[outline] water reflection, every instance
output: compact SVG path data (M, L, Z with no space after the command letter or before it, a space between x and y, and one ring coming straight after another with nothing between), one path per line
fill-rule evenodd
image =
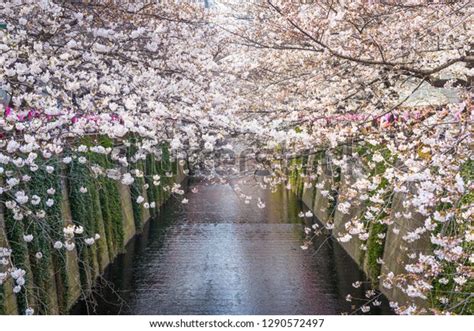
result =
M253 191L253 201L247 206L229 185L211 184L200 182L191 184L198 189L198 193L188 193L189 204L183 205L178 201L171 201L165 205L159 218L149 223L141 236L136 238L127 248L127 253L119 257L106 273L105 278L113 284L113 288L102 286L94 296L95 305L80 302L72 309L73 314L305 314L331 314L352 313L363 301L348 302L344 299L349 292L355 298L364 298L364 288L354 289L350 284L363 278L362 273L338 244L330 240L315 252L325 238L317 238L314 247L304 251L300 249L304 233L304 222L296 215L303 207L292 195L283 190L274 192L253 190L251 182L243 188L246 193ZM371 314L390 313L385 300L381 307L372 307ZM257 195L266 203L267 208L259 209L256 205Z

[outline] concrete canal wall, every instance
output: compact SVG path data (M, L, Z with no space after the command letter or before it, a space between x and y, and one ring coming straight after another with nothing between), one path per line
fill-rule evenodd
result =
M386 201L388 208L390 224L369 225L369 238L365 241L360 240L356 234L347 242L339 242L350 257L358 264L374 287L379 289L389 300L398 302L400 306L412 302L404 292L396 286L388 289L382 285L382 278L392 272L395 276L407 274L403 266L414 260L409 258L409 254L427 253L433 250L429 237L423 236L417 241L409 243L402 239L407 233L423 226L424 218L419 213L403 206L404 195L400 193L390 194L390 200ZM354 189L354 184L357 179L370 176L362 163L357 159L349 160L349 166L341 168L336 166L326 156L310 156L306 161L293 162L297 165L290 175L291 190L296 193L322 224L333 226L331 233L336 238L347 233L352 225L351 220L362 216L370 205L359 198L361 193ZM349 201L351 205L348 211L343 213L339 210L339 204ZM419 301L419 307L426 307L426 301ZM378 263L383 260L383 264Z
M42 179L45 183L31 183L31 189L43 185L56 188L57 211L51 210L51 227L57 227L58 237L39 244L44 257L40 259L34 256L38 251L38 245L24 242L22 237L25 230L22 222L15 221L7 210L0 204L0 247L13 247L13 260L15 265L26 270L26 288L17 294L13 294L13 285L11 279L0 287L0 314L24 314L26 307L32 307L38 314L66 314L78 299L88 296L98 278L107 267L125 248L130 239L141 232L144 224L159 211L159 207L171 196L169 190L163 190L164 186L182 182L186 178L181 165L168 163L166 168L152 157L147 159L140 163L144 176L135 180L131 186L123 185L116 181L100 177L96 178L86 171L85 167L73 162L69 167ZM101 238L92 246L86 246L75 240L76 247L70 252L64 249L58 250L51 247L54 240L61 240L62 228L70 224L82 224L91 237L97 232ZM153 185L153 176L160 176L161 185ZM145 208L144 204L155 201L156 208ZM43 230L29 227L28 232L38 234ZM142 204L136 203L136 198L141 195L146 199ZM78 193L81 187L87 187L87 193ZM147 190L143 184L149 184Z

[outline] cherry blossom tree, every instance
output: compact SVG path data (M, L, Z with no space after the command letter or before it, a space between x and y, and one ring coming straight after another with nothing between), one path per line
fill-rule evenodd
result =
M423 220L419 227L402 235L407 245L428 236L435 248L429 253L407 252L413 261L404 266L406 273L380 275L383 286L400 288L413 302L407 304L391 303L397 313L425 313L418 300L430 300L430 313L472 312L473 170L472 140L473 8L470 1L304 1L219 2L210 10L192 2L17 0L4 0L0 5L0 88L5 101L0 108L0 206L11 213L18 224L41 224L41 239L29 232L20 233L26 244L44 240L57 251L74 250L77 243L92 247L101 237L79 222L53 230L50 224L50 210L57 206L54 186L32 194L27 188L40 174L56 174L75 162L88 168L94 175L132 186L144 175L137 165L150 156L160 160L165 145L179 162L188 163L191 171L204 170L215 177L216 156L235 145L243 145L256 160L256 171L266 170L262 187L274 189L283 185L291 189L290 176L300 158L313 157L329 161L303 174L306 188L328 167L335 173L348 173L357 161L364 170L347 193L326 190L326 183L317 188L337 202L337 211L344 215L361 202L368 206L361 215L348 221L342 230L332 227L307 229L308 237L329 231L342 243L359 239L363 248L371 238L383 240L385 234L373 230L394 224L394 218L412 219L413 213ZM16 265L9 248L0 248L0 284L14 279L16 293L24 288L26 271ZM142 185L149 190L148 182L180 196L185 192L178 186L163 184L158 175ZM403 194L403 212L392 215L392 200ZM369 292L363 312L380 303L375 291ZM86 186L78 188L76 194L88 194ZM252 199L235 187L247 203ZM135 203L142 204L146 199L137 195ZM41 259L45 252L38 251L35 258ZM257 200L258 207L265 208L264 201ZM378 256L377 265L386 263ZM313 217L311 211L300 216ZM34 313L30 306L24 313Z

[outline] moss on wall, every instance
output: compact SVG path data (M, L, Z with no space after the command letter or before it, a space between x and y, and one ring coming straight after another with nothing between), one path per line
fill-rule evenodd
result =
M134 183L130 186L130 191L132 199L132 204L133 212L135 223L135 227L138 233L142 230L143 226L143 221L142 223L143 215L143 208L137 201L138 197L143 195L143 186L145 183L144 177L136 177ZM128 160L134 160L136 154L138 149L136 146L137 140L131 137L130 144L127 150ZM144 164L141 159L134 163L135 169L140 171L144 176Z
M381 265L378 261L383 259L386 235L388 228L386 224L381 223L380 220L386 219L389 215L392 207L393 190L389 188L389 182L383 176L387 168L386 164L383 160L382 162L376 162L372 170L369 171L369 179L381 175L381 180L376 189L368 192L369 198L373 197L375 193L383 191L382 202L375 204L369 199L365 207L366 209L370 207L376 207L381 210L376 214L374 219L370 222L363 218L362 221L367 224L369 237L366 244L366 248L360 262L363 266L365 272L374 286L379 283L379 277L381 273ZM391 163L397 162L392 156L391 152L384 146L373 146L366 143L356 149L358 153L366 163L371 159L373 154L377 152L381 154L383 159Z
M365 252L365 268L367 275L370 279L374 285L378 283L378 278L381 272L381 265L378 261L378 259L381 259L383 255L385 242L384 238L380 238L379 235L384 235L387 230L387 226L381 223L375 222L376 223L371 223L369 231L369 237L367 241L367 248Z
M58 314L60 309L64 310L65 306L59 306L56 284L55 273L51 272L54 268L54 261L61 258L61 253L52 249L51 245L51 241L60 240L59 235L62 232L63 224L61 212L61 186L60 171L57 166L57 159L49 160L55 167L54 173L47 173L43 164L36 172L28 184L29 194L32 195L44 196L37 208L42 209L47 211L47 222L40 223L35 221L28 222L25 231L34 235L34 240L28 245L30 262L38 304L36 310L42 314ZM64 268L61 268L57 271L58 275L58 281L61 282L63 288L67 286L67 277ZM51 206L47 206L44 194L48 189L54 189L54 193L47 196L56 202ZM40 260L35 256L37 252L41 252L43 256ZM61 300L61 305L64 301L65 300Z
M132 199L132 204L133 212L135 223L135 227L138 232L142 231L143 225L143 220L145 212L143 205L137 203L138 197L143 196L143 187L145 183L144 177L135 178L134 183L130 186L130 191ZM143 162L138 162L135 167L144 174L144 167ZM146 198L147 203L149 198L143 197Z
M461 289L455 289L459 287L452 279L452 275L457 273L456 268L454 263L449 263L443 260L443 267L447 272L438 276L434 281L432 285L433 289L430 294L431 305L436 309L445 310L445 304L443 304L441 299L448 300L451 307L455 307L450 312L454 314L474 315L474 279L470 276ZM465 223L461 224L454 221L450 221L439 225L435 231L435 234L439 233L443 236L448 236L454 232L458 232L470 231ZM474 181L474 160L469 160L461 165L460 173L465 183ZM471 206L474 202L474 190L467 190L459 202L459 206ZM461 244L463 251L468 252L474 251L474 243L466 241ZM437 207L437 211L441 213L446 209L453 207L448 203L440 203ZM439 282L442 278L448 279L449 283ZM472 269L474 268L474 262L466 264ZM433 249L437 248L435 245Z
M12 251L12 258L14 265L27 271L25 278L27 286L23 287L20 292L16 294L18 307L19 312L23 313L33 302L28 302L28 298L34 297L33 293L33 287L30 264L29 263L29 254L27 246L23 239L24 229L23 221L16 221L13 217L12 213L7 209L5 211L5 223L7 238L10 244Z
M88 167L76 160L70 164L67 175L71 210L73 224L84 227L87 236L92 236L96 233L97 225L96 223L99 219L98 209L102 207L97 205L96 197L98 196L96 182L92 176ZM82 288L87 289L98 274L98 262L95 250L96 248L90 249L78 243L77 248L79 260L79 266ZM81 192L81 188L88 189L85 193ZM107 236L104 240L108 243Z
M27 271L26 279L27 285L16 295L19 312L23 313L27 307L33 307L38 313L49 314L59 313L60 309L58 298L56 281L67 283L63 268L57 271L58 276L53 272L54 260L59 258L57 252L52 252L51 242L57 234L62 232L62 223L60 203L61 199L61 186L58 168L52 172L46 172L45 166L50 165L56 168L57 159L37 160L38 170L28 174L31 179L23 183L20 189L24 190L28 196L36 195L41 198L40 203L31 208L33 213L44 209L47 213L45 221L39 222L32 216L27 215L21 220L15 220L10 210L6 209L4 213L7 238L13 251L12 257L14 265ZM24 234L33 234L33 240L27 244L23 239ZM50 197L56 202L51 206L47 206L45 201ZM55 193L44 194L49 189L53 189ZM41 253L41 257L37 257L37 253Z

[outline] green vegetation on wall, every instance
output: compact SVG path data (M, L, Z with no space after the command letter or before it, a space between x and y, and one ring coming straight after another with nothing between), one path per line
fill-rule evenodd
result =
M54 309L57 304L57 298L56 289L53 282L51 282L52 270L57 272L58 281L61 285L61 289L67 289L67 274L64 268L60 268L56 271L54 261L59 262L63 258L63 253L52 249L52 242L63 239L59 237L62 232L63 226L60 203L62 198L61 195L61 188L60 169L58 169L58 160L54 159L52 165L55 169L53 173L46 173L44 165L40 164L40 168L36 172L29 183L28 187L31 194L35 194L43 197L37 208L47 211L47 217L46 222L41 222L31 221L25 228L25 233L30 233L34 235L34 240L28 244L29 250L30 262L37 300L37 311L41 314L56 313ZM65 304L67 301L67 291L64 291L62 300L60 300L59 308L62 312L66 309ZM46 203L47 198L54 199L54 204L48 207ZM54 193L49 193L48 197L44 197L44 192L52 189ZM41 252L43 258L37 258L36 253Z
M83 164L76 158L70 165L68 171L68 184L72 216L75 225L83 226L86 231L84 236L93 237L97 234L104 236L95 245L88 247L82 241L76 245L80 259L81 282L86 289L89 284L93 284L95 279L110 261L123 250L124 234L122 220L120 196L116 181L103 175L95 175L87 163ZM95 166L99 166L104 171L112 167L112 163L106 155L99 154L92 152L85 152L83 156ZM112 142L103 138L100 142L103 147L112 147ZM84 145L91 145L92 141L84 141ZM104 233L101 234L103 228Z
M102 208L97 203L97 188L88 168L75 159L70 165L68 171L68 185L71 209L72 220L75 225L85 227L87 236L93 236L96 229L96 223L99 219L99 208ZM87 288L91 281L96 275L92 269L91 271L91 266L97 265L96 254L90 249L81 245L77 245L80 268L81 283L83 288ZM87 189L86 193L81 192L81 189ZM107 237L102 239L107 241Z
M13 251L12 257L14 265L27 271L26 279L27 285L16 295L19 312L24 312L28 306L33 306L41 314L64 312L67 299L67 291L68 281L61 253L52 249L52 242L59 239L58 234L62 233L62 221L60 205L61 197L61 185L57 159L36 161L40 168L30 175L31 179L20 188L30 196L36 195L42 199L33 209L34 215L26 216L21 220L15 220L11 211L5 207L5 222L7 238ZM37 221L35 213L41 210L46 210L46 216L43 220ZM55 270L56 283L58 283L57 289L51 281L52 270ZM22 237L27 234L33 236L33 240L27 244ZM46 165L54 167L54 171L48 173L45 169ZM51 198L55 203L48 207L46 201ZM53 189L47 195L45 191ZM59 289L59 301L56 294Z
M366 162L370 162L374 153L379 153L383 156L383 161L375 163L375 167L369 172L369 178L380 177L380 183L375 189L368 192L369 200L365 207L366 209L372 206L381 209L375 216L375 219L370 222L363 220L369 227L368 229L369 237L366 244L367 249L361 257L362 261L360 262L364 264L368 276L375 286L378 282L378 278L381 273L381 265L378 261L383 258L385 243L385 238L388 228L386 224L380 222L388 217L392 206L393 191L389 186L388 180L383 177L387 168L386 161L392 163L396 162L393 158L389 150L383 146L376 147L368 144L364 144L357 149L358 153ZM370 200L376 194L380 194L380 192L384 192L380 198L383 202L379 203L375 203Z
M13 218L13 214L7 209L5 209L5 223L7 238L10 244L12 251L12 259L15 266L26 270L30 270L29 263L29 255L27 246L23 239L24 227L22 221L17 221ZM26 291L31 292L31 286L25 286L16 295L19 312L24 312L28 306L27 297L31 297L32 292L27 295ZM26 284L31 284L31 272L25 275Z
M437 309L445 309L444 301L454 308L450 312L454 314L474 315L474 279L471 277L467 279L461 290L456 290L457 285L453 280L452 275L456 274L456 267L454 263L449 263L443 260L443 269L448 271L438 276L432 284L433 288L430 294L430 299L433 307ZM435 231L443 236L450 236L451 233L469 231L464 222L462 227L455 219L438 225ZM461 165L461 176L465 182L474 181L474 160L469 160ZM461 206L471 206L474 202L474 191L468 189L458 203ZM461 245L464 252L472 252L474 249L474 242L464 241ZM444 210L453 207L448 203L440 203L437 207L438 212L443 213ZM473 263L467 263L467 266L472 269L474 265ZM440 280L447 279L447 283ZM437 248L434 244L433 249Z
M367 241L367 249L365 252L366 265L367 275L371 280L373 284L377 284L381 271L381 264L377 260L382 258L384 250L385 243L385 239L378 236L381 235L385 235L387 231L387 226L378 222L374 222L376 223L371 223L369 231L369 237Z

